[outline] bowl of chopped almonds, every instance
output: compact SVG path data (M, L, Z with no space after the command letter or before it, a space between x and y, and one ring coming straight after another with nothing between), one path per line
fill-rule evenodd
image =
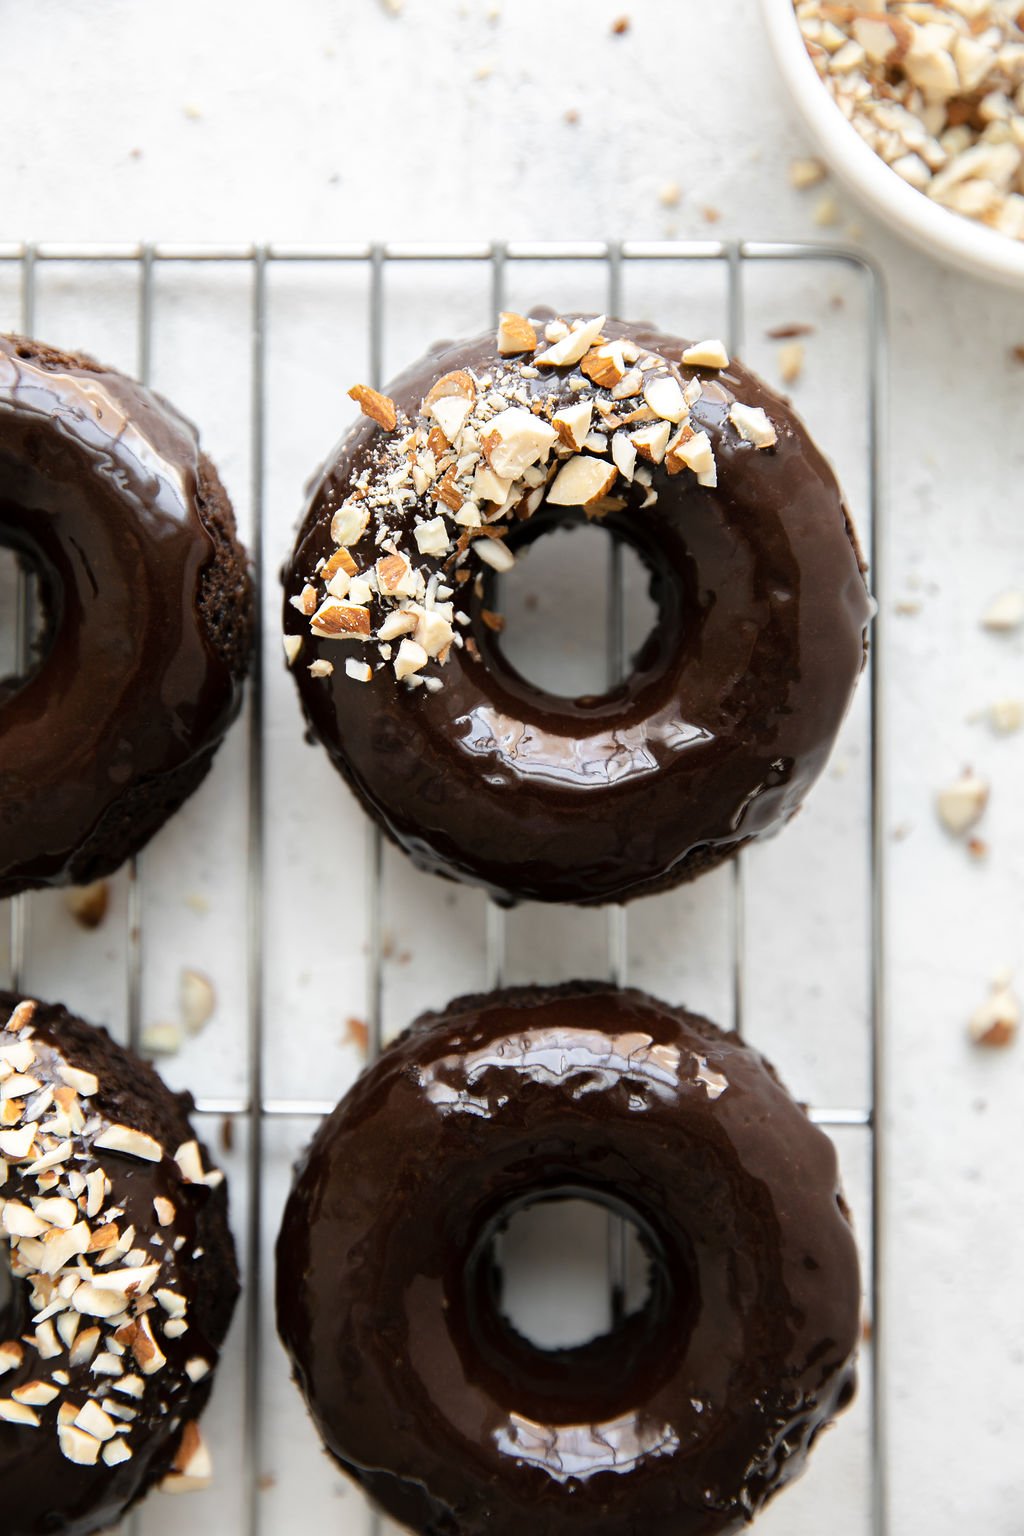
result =
M1024 0L859 0L855 5L828 0L760 0L773 50L791 94L829 167L841 182L898 232L934 256L978 276L1024 286Z

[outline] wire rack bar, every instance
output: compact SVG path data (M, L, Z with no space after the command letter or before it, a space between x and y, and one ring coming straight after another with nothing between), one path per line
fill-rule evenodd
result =
M376 388L383 383L387 270L394 263L474 263L489 268L492 309L503 307L507 272L511 263L594 263L606 266L608 311L620 312L625 268L632 262L723 264L727 279L727 327L731 349L742 352L744 332L744 272L750 264L811 262L839 265L857 274L866 286L868 313L868 523L872 539L874 591L882 606L875 626L870 674L871 800L868 852L871 873L870 1102L867 1106L810 1107L810 1119L823 1128L862 1130L870 1137L872 1262L870 1280L873 1334L871 1381L871 1536L889 1536L884 1329L885 921L884 768L882 655L885 557L881 478L886 320L881 280L870 262L857 250L792 243L691 241L432 243L353 243L320 246L258 245L0 243L0 263L20 268L20 324L26 335L35 331L38 270L41 264L123 265L135 269L138 283L137 371L144 381L152 376L156 270L164 264L227 264L248 268L251 284L251 547L259 596L265 571L266 367L270 315L269 272L274 265L364 265L369 273L369 378ZM333 1108L333 1101L276 1097L266 1091L264 1058L265 814L263 635L258 630L249 706L248 826L248 1080L245 1094L198 1099L195 1112L203 1117L244 1118L248 1125L249 1200L246 1243L244 1489L246 1530L254 1536L261 1530L257 1486L261 1452L260 1383L262 1213L261 1172L263 1122L277 1120L318 1121ZM373 1060L383 1045L382 838L376 827L368 831L366 890L368 909L367 982L368 1055ZM141 1034L145 954L142 862L129 872L126 1010L129 1038L136 1045ZM743 1029L746 979L744 866L742 856L734 861L731 946L734 1027ZM626 661L622 552L613 544L609 573L608 684L618 682ZM484 907L486 984L500 987L507 973L507 927L505 910L490 901ZM625 908L612 906L607 913L607 975L618 986L628 981L629 931ZM10 972L14 988L24 981L30 913L25 897L9 902ZM611 1222L608 1247L613 1316L622 1310L627 1276L623 1223ZM27 667L32 639L30 583L22 576L18 585L18 665Z

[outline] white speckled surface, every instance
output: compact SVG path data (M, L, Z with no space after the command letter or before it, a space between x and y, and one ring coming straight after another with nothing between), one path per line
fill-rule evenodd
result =
M970 1522L989 1536L1018 1536L1024 1426L1024 1238L1019 1214L1024 1050L981 1054L965 1043L965 1020L1001 966L1024 967L1024 734L999 740L968 716L1001 695L1024 696L1024 635L995 638L979 630L978 615L994 591L1024 583L1024 377L1008 350L1024 340L1024 299L939 270L845 206L835 231L813 225L818 193L795 194L785 182L789 158L808 149L792 121L747 0L678 1L508 0L493 21L490 6L414 0L394 19L373 0L143 6L128 0L1 6L0 238L193 241L744 236L767 239L848 237L851 223L890 281L893 349L889 422L890 603L916 604L919 612L889 615L887 667L890 824L904 835L890 844L891 1076L889 1324L894 1532L952 1536ZM168 1006L178 959L217 970L221 995L232 994L226 958L179 896L213 864L209 834L237 847L239 807L218 815L212 835L198 804L148 858L153 891L179 893L149 926L151 1011ZM204 342L202 307L172 297L157 377L199 417L244 505L245 456L237 401L182 354ZM114 1017L123 1006L113 964L102 970L46 903L33 926L33 976ZM42 331L131 365L131 313L123 301L100 291L85 322L79 293L48 289ZM936 826L932 793L969 762L993 781L992 803L980 832L991 848L975 863ZM833 453L850 439L839 388L822 388L837 363L812 337L796 400ZM302 472L333 434L324 406L272 470L273 516L287 529ZM768 1520L773 1529L844 1530L845 1486L821 1468L805 1515ZM168 1075L222 1085L232 1069L211 1026L199 1058L174 1064ZM274 1006L302 1011L290 982L316 963L299 934L293 971L269 977ZM205 293L208 317L236 327L239 368L245 360L245 303ZM284 420L303 379L295 358L282 357L270 402ZM783 1070L804 1060L775 1014L769 1043ZM245 759L238 732L219 768L223 787ZM842 968L821 980L826 1004L843 1009ZM241 892L219 895L219 918L241 920ZM410 980L396 964L395 1023L408 1004ZM180 1505L148 1517L147 1530L170 1529L182 1516ZM225 1424L239 1413L237 1393L226 1384L217 1410ZM691 926L701 923L700 886L679 905ZM670 180L682 188L680 206L666 210L657 193ZM843 815L844 782L829 782L821 795ZM314 1449L288 1445L288 1463L317 1465ZM283 695L271 729L295 732ZM612 38L611 18L629 8L632 30ZM355 808L341 806L338 822L362 837ZM275 1531L288 1529L286 1509L269 1493ZM770 856L797 859L796 830ZM61 966L51 960L57 931L68 944ZM658 982L657 945L651 940L649 980ZM224 1509L216 1528L234 1531L237 1517ZM331 789L323 767L309 781ZM14 315L9 284L2 315Z

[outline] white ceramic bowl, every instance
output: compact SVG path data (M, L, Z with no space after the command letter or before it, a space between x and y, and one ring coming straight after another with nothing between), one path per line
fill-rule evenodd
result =
M775 58L792 97L826 163L840 182L897 232L935 257L980 277L1024 287L1024 244L946 209L909 185L874 153L842 115L819 76L806 49L791 0L759 0Z

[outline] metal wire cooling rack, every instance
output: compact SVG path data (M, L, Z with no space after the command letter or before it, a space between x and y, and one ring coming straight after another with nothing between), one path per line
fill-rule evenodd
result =
M281 789L293 771L308 773L312 755L290 756L300 735L293 699L268 707L278 680L276 564L284 554L301 497L301 480L330 444L345 386L357 377L384 382L389 316L401 310L405 326L388 369L441 330L471 329L511 302L522 306L572 285L565 304L654 315L670 329L711 334L724 327L731 347L758 365L766 347L749 318L798 304L840 334L825 343L833 387L797 400L831 452L841 423L858 520L870 551L875 598L883 580L879 486L885 305L876 273L860 254L815 245L697 242L225 248L0 246L0 299L6 324L73 348L87 337L92 350L154 380L206 423L232 397L213 450L233 489L261 589L261 631L246 718L196 802L120 879L102 959L47 895L14 900L4 927L10 980L52 995L59 987L85 1013L82 991L98 995L92 1009L137 1047L152 1006L166 995L168 884L182 847L202 848L239 883L224 922L237 949L227 1070L210 1037L164 1067L166 1077L198 1088L197 1109L209 1128L237 1126L241 1148L221 1147L232 1176L246 1279L240 1347L224 1364L212 1413L214 1447L233 1495L203 1494L202 1528L269 1536L292 1529L273 1490L319 1466L309 1448L274 1459L279 1422L291 1423L289 1446L313 1435L273 1353L268 1257L290 1158L359 1066L358 1052L346 1051L344 1070L323 1072L324 1096L310 1096L282 1050L281 1012L291 983L302 989L304 954L279 902ZM862 1407L863 1466L841 1498L819 1472L801 1514L791 1492L780 1503L787 1533L836 1525L840 1501L856 1532L887 1536L885 1392L882 1303L884 915L881 704L882 638L877 620L867 682L850 733L862 790L837 789L809 841L788 829L766 877L759 849L679 896L589 915L578 970L603 947L607 976L676 992L704 988L720 1020L740 1028L786 1001L794 1017L835 1005L813 984L805 997L766 985L794 961L758 952L758 934L780 902L803 912L793 953L804 970L810 943L849 978L858 969L850 1023L862 1060L838 1075L864 1084L857 1096L809 1094L814 1119L852 1147L864 1166L861 1236L869 1257L870 1342ZM435 881L416 875L336 798L343 793L325 776L318 816L348 815L347 868L366 842L363 882L340 915L357 930L333 971L332 994L361 991L353 966L358 956L369 1055L384 1044L386 989L396 992L394 1027L413 1016L401 992L443 1003L450 972L493 987L510 978L546 980L542 929L563 929L572 954L575 917L548 912L527 931L519 964L510 963L510 916L467 891L448 897L450 953L436 976L425 956L397 986L390 918L412 884L421 917L445 906ZM288 447L270 451L277 396L313 400L327 401L316 449L290 444L296 477L276 470ZM612 543L608 584L608 676L618 676L625 661L625 604L621 551ZM332 1485L332 1529L379 1530L358 1500ZM837 872L815 846L823 837L827 852L839 850L852 905L818 922ZM813 1030L801 1029L792 1053L805 1063L810 1086L829 1053ZM613 1314L626 1282L624 1244L613 1226L607 1248ZM31 591L18 579L17 661L24 665L31 639ZM147 1533L173 1529L153 1498L130 1524ZM765 1050L789 1073L785 1019ZM175 349L184 353L176 385L156 363ZM235 371L196 362L224 350L229 337ZM274 339L291 328L304 339L277 356ZM304 1516L312 1518L309 1485L300 1485ZM328 295L324 279L340 279L344 296ZM289 1029L316 1028L313 1009ZM773 996L760 1010L751 1003L766 988ZM466 941L460 923L482 924ZM43 316L42 283L53 289Z

